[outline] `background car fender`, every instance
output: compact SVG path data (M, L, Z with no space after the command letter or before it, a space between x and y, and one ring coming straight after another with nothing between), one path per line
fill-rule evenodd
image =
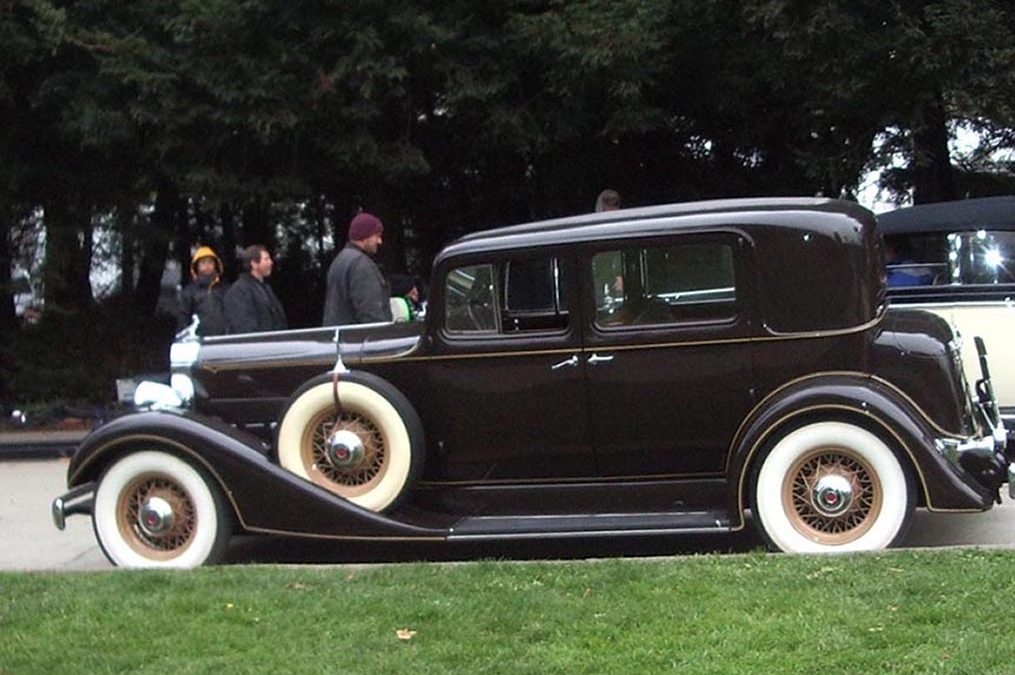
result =
M85 439L72 459L68 471L68 488L99 479L108 464L124 454L138 449L157 448L177 455L205 469L216 481L234 510L240 527L246 531L273 534L288 534L322 538L399 540L444 539L446 530L418 527L402 523L358 507L295 475L270 462L266 455L267 450L259 439L214 419L190 413L148 412L121 417L101 427Z
M995 495L966 478L964 469L952 463L936 450L935 439L947 434L936 428L923 412L888 382L863 373L833 373L818 375L789 383L775 390L759 403L742 423L732 442L726 470L730 487L730 510L742 519L752 487L752 472L768 447L785 433L806 423L832 417L857 424L876 434L898 450L905 467L914 471L920 504L933 511L981 511L991 508Z

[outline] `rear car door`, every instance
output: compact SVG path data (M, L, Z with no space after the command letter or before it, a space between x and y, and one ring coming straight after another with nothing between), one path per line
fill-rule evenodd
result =
M608 477L687 476L722 475L731 437L752 406L752 373L744 237L735 231L687 234L593 245L583 248L579 262L583 275L585 354L588 377L589 418L601 474Z

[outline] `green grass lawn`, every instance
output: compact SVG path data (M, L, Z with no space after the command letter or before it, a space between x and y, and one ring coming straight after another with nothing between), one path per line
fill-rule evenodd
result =
M581 672L640 673L673 670L692 673L1014 673L1013 604L1015 597L1015 551L949 550L829 557L754 554L582 562L497 562L385 565L373 567L219 567L188 572L0 573L0 673L224 673L243 672L294 673Z

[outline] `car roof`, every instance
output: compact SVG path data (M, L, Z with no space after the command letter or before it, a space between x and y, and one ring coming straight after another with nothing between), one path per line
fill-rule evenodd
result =
M884 235L891 235L944 232L979 229L1010 230L1015 229L1015 196L999 196L934 203L904 208L878 215L878 225Z
M567 242L590 238L605 239L658 233L661 222L675 218L688 219L681 226L694 227L696 216L730 215L729 224L748 221L747 215L791 211L826 212L861 217L870 213L856 203L820 197L776 197L701 201L625 209L579 215L491 229L466 235L448 245L439 256L438 260L459 254L532 245L542 245ZM700 225L714 225L714 218L704 218ZM667 221L667 228L674 226Z

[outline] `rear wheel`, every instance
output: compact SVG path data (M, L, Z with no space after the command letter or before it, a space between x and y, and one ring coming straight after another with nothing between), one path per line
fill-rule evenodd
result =
M753 514L764 538L777 550L800 553L880 550L896 544L905 535L915 504L915 483L893 451L878 437L865 429L844 422L821 422L796 429L778 441L763 460L755 478L752 504Z
M93 508L93 526L99 546L114 565L136 568L163 567L194 567L217 562L224 553L232 530L232 518L218 488L204 473L183 460L166 452L152 450L127 454L108 468L100 480Z

